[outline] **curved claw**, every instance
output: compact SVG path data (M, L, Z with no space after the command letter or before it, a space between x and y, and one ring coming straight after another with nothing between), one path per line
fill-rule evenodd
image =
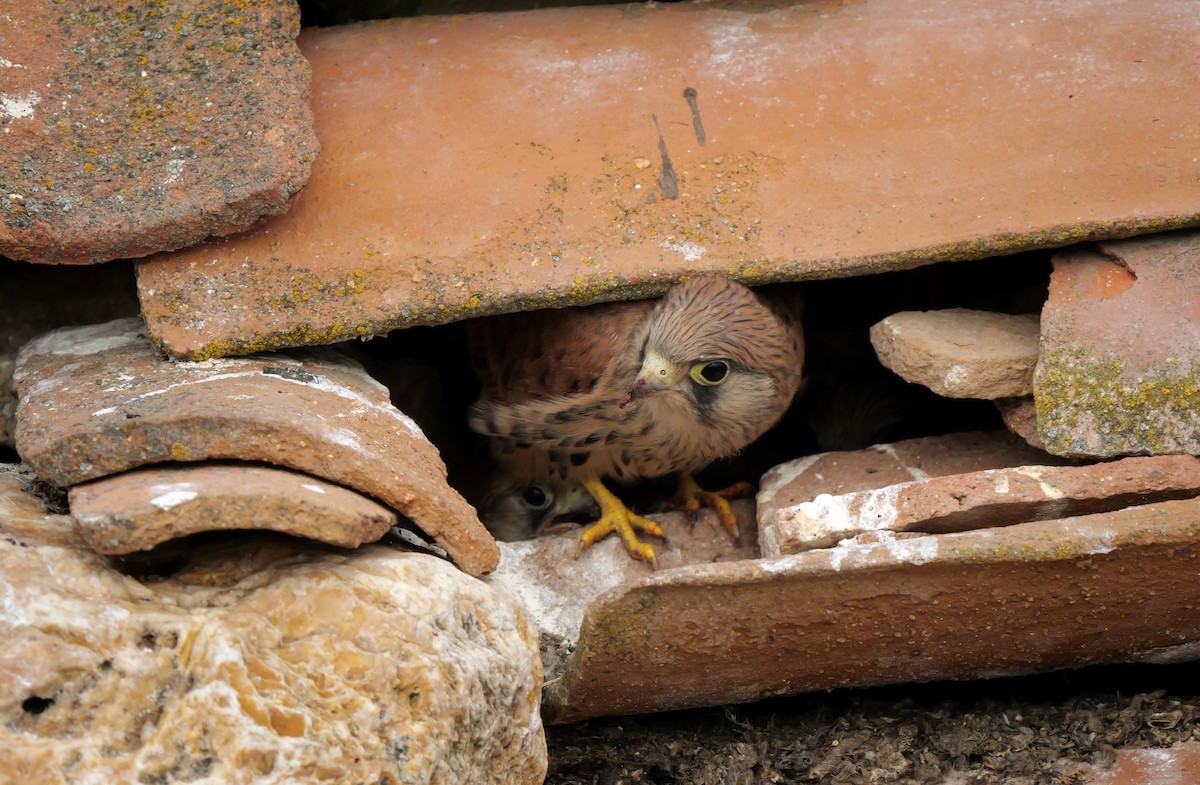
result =
M588 547L613 532L618 532L631 558L649 562L655 569L658 565L654 546L639 540L635 531L665 539L665 532L657 522L636 514L631 511L597 479L588 479L583 483L601 507L601 516L599 520L584 529L581 533L576 557Z
M743 498L753 493L753 486L748 482L742 481L715 492L703 491L690 474L681 475L678 490L672 502L690 514L696 513L703 507L714 509L723 525L734 539L736 544L741 544L741 532L736 515L733 511L729 500Z

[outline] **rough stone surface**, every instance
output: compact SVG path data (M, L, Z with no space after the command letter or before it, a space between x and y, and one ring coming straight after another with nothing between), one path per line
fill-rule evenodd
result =
M990 399L1031 395L1033 391L1033 373L1038 357L1038 316L1032 314L1013 315L956 308L936 311L894 313L870 329L871 341L882 364L909 382L920 384L945 397Z
M295 44L300 15L293 2L192 0L140 3L36 0L7 4L0 39L0 126L7 165L0 176L0 253L11 258L54 263L83 263L138 256L187 246L205 238L247 229L264 216L280 214L307 180L318 149L308 99L309 69Z
M1022 438L1033 447L1040 450L1046 450L1045 445L1038 433L1036 404L1032 396L1018 398L1007 398L995 400L995 404L1000 412L1004 424L1010 431Z
M850 686L998 676L1101 663L1195 658L1200 650L1200 585L1179 578L1200 566L1200 500L1168 501L1106 513L959 533L907 537L885 533L834 547L767 559L700 565L660 572L602 594L586 611L577 644L558 681L547 685L544 711L551 721L748 701L770 696Z
M313 105L323 149L309 184L289 212L237 237L139 264L142 303L152 334L172 353L194 359L339 339L505 311L652 296L694 271L721 272L750 283L865 273L1193 225L1199 220L1200 102L1179 99L1180 80L1198 73L1194 53L1200 18L1183 0L1133 0L1083 5L1037 0L932 4L919 0L855 3L823 0L794 4L613 6L386 22L304 32L299 45L313 67Z
M1065 461L1034 449L1010 433L995 431L916 438L854 451L828 452L796 459L773 468L762 477L757 498L757 511L760 535L773 524L779 511L813 499L822 493L835 496L936 477L1033 464L1057 464Z
M20 353L15 376L20 400L16 438L18 452L43 480L64 487L153 463L228 459L271 463L327 479L377 499L408 517L449 552L459 566L474 575L492 570L499 558L495 543L469 505L446 483L446 470L435 448L410 419L390 404L388 391L351 360L328 349L200 363L174 363L161 360L135 320L120 320L104 324L54 331L27 344Z
M265 534L226 538L190 551L167 578L162 571L142 580L115 570L108 559L59 542L57 522L44 542L28 524L12 531L11 495L0 494L0 640L0 781L18 783L196 782L204 785L290 783L541 783L546 767L545 741L539 713L540 668L535 631L516 601L435 558L381 547L335 553Z
M17 397L12 381L18 348L27 341L40 334L62 326L102 322L117 318L136 316L139 312L131 262L118 262L86 268L61 268L6 263L0 260L0 445L12 446Z
M1066 455L1107 456L1127 454L1200 453L1200 232L1177 232L1061 252L1055 257L1048 301L1043 311L1041 354L1034 381L1040 434L1050 452Z
M524 541L499 543L502 555L499 566L486 580L506 589L520 600L539 628L547 683L560 676L566 655L574 649L588 604L609 590L636 583L652 572L647 564L631 559L619 538L610 536L578 554L578 531L568 531ZM701 511L694 523L678 512L650 516L663 525L668 537L664 540L653 539L660 571L671 574L686 574L687 565L752 559L758 557L753 505L746 500L732 503L742 531L742 544L735 544L712 511Z
M759 539L764 557L830 546L863 533L879 531L937 533L970 530L1119 509L1132 505L1200 496L1200 460L1192 456L1134 457L1112 462L1080 466L1024 466L944 476L838 495L821 494L812 500L779 511L770 525L764 523Z
M48 512L47 505L37 494L37 481L31 469L25 464L0 463L0 526L6 534L20 541L35 541L54 546L79 546L83 544L74 521L69 515Z
M350 548L380 539L398 521L395 512L346 488L288 470L250 465L198 465L140 469L75 486L69 491L70 510L88 544L99 553L122 554L150 548L167 540L205 531L224 530L271 530Z

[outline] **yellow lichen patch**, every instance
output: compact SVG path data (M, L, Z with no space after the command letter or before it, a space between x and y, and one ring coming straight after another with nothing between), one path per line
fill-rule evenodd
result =
M1194 435L1200 427L1200 369L1183 369L1176 363L1159 370L1128 373L1120 358L1093 356L1081 347L1044 353L1035 380L1035 402L1038 414L1039 434L1052 452L1109 455L1138 453L1161 454L1184 454L1193 452Z

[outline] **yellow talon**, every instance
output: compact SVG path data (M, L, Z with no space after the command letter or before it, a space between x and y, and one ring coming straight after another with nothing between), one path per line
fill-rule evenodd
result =
M636 514L629 510L624 503L607 489L599 479L591 478L582 482L601 508L601 517L597 522L584 529L580 538L579 553L612 532L619 533L631 557L648 562L657 567L656 554L652 545L640 541L636 536L635 529L652 536L666 537L662 527L654 521Z
M715 492L703 491L690 474L683 474L680 479L674 503L688 513L697 513L703 505L716 511L722 524L729 532L736 542L740 544L741 534L737 518L728 500L746 497L753 492L753 486L747 482L739 482Z

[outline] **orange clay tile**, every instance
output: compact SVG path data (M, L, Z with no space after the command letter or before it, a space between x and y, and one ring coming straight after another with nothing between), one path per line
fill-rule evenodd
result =
M150 465L216 460L268 463L323 478L376 499L404 515L442 546L463 570L476 576L494 570L500 553L471 506L446 482L446 469L437 450L411 419L391 405L387 389L370 377L358 363L328 348L188 364L163 361L146 338L140 320L127 319L96 325L55 330L26 344L18 356L14 378L20 400L15 437L18 452L42 480L64 487ZM386 527L374 527L376 537L386 532Z
M144 550L169 540L200 532L226 530L273 530L350 549L380 539L398 521L395 512L349 489L299 472L249 464L171 464L120 473L72 487L69 493L71 513L84 540L98 553L123 554Z
M1037 433L1048 451L1059 455L1107 457L1134 454L1200 453L1200 251L1200 232L1185 231L1069 249L1055 255L1047 303L1043 308L1039 358L1033 381L1038 424Z
M652 574L634 583L616 586L590 601L560 674L544 692L544 715L551 722L738 702L839 687L1000 676L1111 662L1169 662L1194 659L1200 642L1200 592L1194 582L1179 579L1200 561L1200 498L1134 507L1119 511L952 534L863 538L833 547L773 558L689 565Z
M30 0L5 3L0 30L0 221L0 256L45 263L84 263L139 256L184 247L213 236L245 230L264 216L280 214L307 180L318 148L308 101L309 69L295 44L300 15L294 3L175 0L171 2L119 2L115 0Z
M139 290L152 338L176 356L199 358L316 343L506 311L651 296L686 274L715 270L752 283L858 274L1193 225L1200 221L1200 101L1181 87L1196 77L1200 19L1192 4L1175 0L1131 0L1085 5L1032 0L932 4L919 0L848 3L820 0L793 6L702 4L576 8L403 20L306 31L299 42L313 69L312 100L322 151L309 184L287 213L241 235L140 263Z

